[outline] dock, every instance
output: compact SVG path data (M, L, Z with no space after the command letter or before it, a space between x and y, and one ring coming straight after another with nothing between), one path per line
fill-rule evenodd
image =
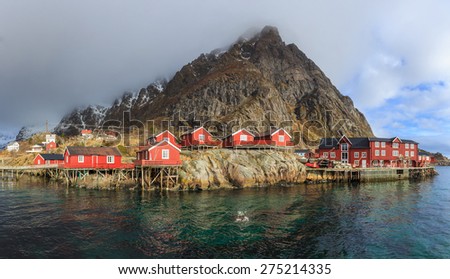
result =
M355 169L347 168L343 169L335 168L307 168L306 171L307 176L306 181L309 182L335 182L340 183L347 182L345 183L358 182L373 182L392 181L410 179L417 179L434 175L436 172L434 167L421 167L399 168L384 168L381 167L377 168L363 168Z

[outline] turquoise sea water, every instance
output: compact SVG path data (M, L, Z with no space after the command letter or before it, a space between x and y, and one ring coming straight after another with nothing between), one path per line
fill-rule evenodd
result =
M439 176L419 182L401 181L389 183L375 183L352 186L344 185L307 185L189 193L159 192L142 193L125 191L100 191L70 188L56 185L17 184L0 182L0 258L450 258L450 168L440 167ZM240 210L249 219L245 222L237 222Z

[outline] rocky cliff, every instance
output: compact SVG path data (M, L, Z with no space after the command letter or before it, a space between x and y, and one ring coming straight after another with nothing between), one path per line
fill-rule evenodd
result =
M216 127L218 132L226 133L239 127L244 127L261 132L272 126L286 127L305 143L317 137L346 135L351 136L373 136L372 131L363 114L355 108L351 99L341 94L315 63L293 44L285 44L275 27L265 27L259 34L249 39L240 39L226 51L214 51L208 54L203 54L193 61L179 70L170 81L158 81L136 93L126 93L110 107L97 114L92 113L92 107L82 110L78 110L65 117L56 128L57 133L73 134L86 125L98 127L100 122L107 120L122 120L123 111L130 111L131 117L142 121L153 120L161 121L165 119L172 120L171 124L176 132L179 127L204 125Z
M282 183L301 183L305 181L306 177L305 167L293 153L288 153L266 150L262 151L252 150L237 150L220 149L198 152L184 151L182 156L183 164L180 174L180 184L185 189L192 189L199 188L204 189L227 188L236 188L274 185Z

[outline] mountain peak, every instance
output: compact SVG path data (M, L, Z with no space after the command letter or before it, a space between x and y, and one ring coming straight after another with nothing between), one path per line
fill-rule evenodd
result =
M273 26L266 26L261 30L260 35L260 37L264 38L268 38L275 39L281 41L282 41L281 36L280 38L279 32L277 28Z
M320 69L302 52L294 45L286 45L280 36L277 27L266 26L258 33L253 32L251 39L238 40L231 48L213 51L207 55L201 55L180 69L171 80L163 86L157 87L152 86L140 90L133 103L118 101L116 106L110 107L101 119L108 120L121 120L125 111L130 111L133 118L145 122L149 120L161 121L176 117L172 124L175 128L213 123L220 132L229 132L236 127L243 127L262 132L273 126L288 128L288 130L299 129L307 123L316 123L318 127L308 128L308 133L304 134L298 130L298 139L302 138L305 144L315 138L337 136L341 133L351 136L373 136L372 131L364 116L353 105L350 99L342 95ZM87 123L97 124L100 118L88 117L90 112L61 120L63 124L76 124L80 127Z

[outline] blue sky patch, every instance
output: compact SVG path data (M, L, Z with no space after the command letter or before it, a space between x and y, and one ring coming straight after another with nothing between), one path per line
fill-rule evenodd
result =
M415 85L410 86L406 86L401 89L404 91L412 91L429 92L436 89L437 88L444 88L446 87L446 83L443 81L438 81L436 82L425 82Z

